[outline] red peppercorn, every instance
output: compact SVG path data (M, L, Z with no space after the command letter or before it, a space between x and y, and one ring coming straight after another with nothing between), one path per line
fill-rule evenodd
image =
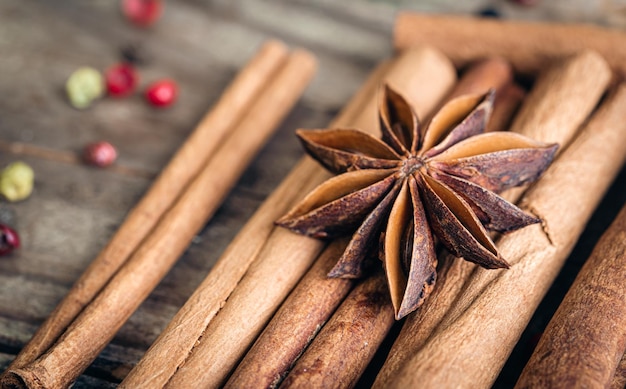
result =
M159 107L166 107L174 103L177 97L178 93L178 89L177 84L172 80L168 79L164 79L155 82L150 85L146 90L145 96L148 102L154 106Z
M20 240L18 235L16 231L9 227L3 224L0 224L0 256L6 255L10 253L14 250L20 248Z
M106 71L105 76L105 80L108 94L114 97L123 97L132 93L138 84L139 78L137 73L132 65L127 63L120 63L113 66Z
M163 8L163 4L161 0L122 0L122 13L133 23L142 27L146 27L154 23L162 14Z
M98 141L100 142L91 143L85 146L83 153L83 158L85 162L91 165L99 167L106 167L112 164L116 160L117 156L117 152L113 145L107 142L103 141Z

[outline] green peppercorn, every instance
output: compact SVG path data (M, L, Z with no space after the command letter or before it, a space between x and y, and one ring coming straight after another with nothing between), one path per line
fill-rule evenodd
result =
M13 202L25 199L33 192L34 173L31 167L25 163L20 161L17 161L7 166L0 174L0 193L9 201Z
M86 108L91 105L92 101L102 96L104 92L104 84L103 77L99 71L90 67L81 67L74 71L68 79L66 85L66 91L70 102L75 108L82 109Z

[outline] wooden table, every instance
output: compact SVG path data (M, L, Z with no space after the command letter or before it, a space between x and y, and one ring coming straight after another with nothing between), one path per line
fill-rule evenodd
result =
M16 203L0 202L0 218L10 218L21 235L24 247L11 256L0 258L0 369L4 369L99 251L171 156L239 69L270 36L313 51L321 62L318 75L296 108L247 171L213 219L197 237L182 258L76 384L75 387L114 387L130 370L207 273L228 243L258 206L303 154L292 132L297 127L324 127L353 93L376 63L392 53L391 34L395 10L411 5L402 1L260 0L218 1L179 0L167 3L164 17L151 29L139 29L128 24L121 15L116 1L79 1L37 2L30 0L7 0L0 2L0 167L19 159L31 165L36 173L35 190L29 199ZM72 108L65 98L63 86L70 73L82 64L105 69L120 60L122 49L134 45L146 63L140 67L142 87L156 78L172 77L181 85L180 101L169 110L155 110L145 103L140 94L124 99L105 98L83 112ZM528 358L533 336L541 332L594 243L626 199L624 171L590 223L571 259L529 326L496 385L510 386ZM118 169L101 170L66 160L78 154L85 143L105 139L118 147ZM472 12L485 5L486 1L471 1L458 6L452 1L439 2L429 1L413 7L428 11ZM547 11L517 9L505 4L500 6L512 16L543 18ZM26 143L27 149L16 147Z

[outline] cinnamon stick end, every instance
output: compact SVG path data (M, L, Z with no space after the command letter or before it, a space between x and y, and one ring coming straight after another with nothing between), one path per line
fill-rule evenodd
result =
M21 376L22 372L21 370L17 371L10 371L6 372L4 376L0 382L0 389L25 389L29 388L26 380ZM28 372L25 373L28 374Z

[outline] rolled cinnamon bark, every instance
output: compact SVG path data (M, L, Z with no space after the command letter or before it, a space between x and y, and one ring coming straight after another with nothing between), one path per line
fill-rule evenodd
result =
M279 388L300 388L305 387L328 388L345 388L354 387L362 373L376 352L377 347L371 347L369 341L379 345L385 337L394 322L394 310L391 302L384 272L380 269L376 274L364 280L354 289L297 362ZM354 354L346 354L346 350Z
M307 52L300 50L293 52L279 72L219 150L145 240L89 306L80 314L55 345L35 361L22 368L10 370L5 380L13 380L5 385L26 386L30 388L63 388L69 386L91 362L113 337L117 331L170 269L206 221L214 212L247 165L300 96L315 70L316 60Z
M534 388L538 387L563 388L579 387L592 388L602 388L609 387L626 349L626 290L624 289L626 277L626 207L624 207L610 227L599 240L544 332L528 363L525 367L515 387L520 388Z
M394 34L394 45L399 51L416 45L429 44L440 50L452 60L455 65L460 68L473 61L490 56L501 56L511 62L517 74L536 75L552 62L585 49L592 49L600 53L607 61L616 73L622 76L626 73L626 34L620 30L582 24L565 24L491 19L461 16L422 14L414 12L400 12L396 18Z
M230 388L261 387L274 387L278 385L296 360L350 290L355 280L327 277L330 271L347 246L347 241L342 239L331 243L323 252L274 316L230 378L225 387Z
M40 327L29 342L16 357L8 369L19 368L31 362L44 353L59 337L82 310L96 295L126 261L144 238L149 234L163 214L167 211L201 169L251 105L268 82L287 58L287 47L279 41L268 41L243 69L224 92L217 104L205 116L152 185L148 192L132 210L107 245L80 277L65 297Z
M229 373L247 350L289 292L310 266L323 247L323 243L318 240L294 234L284 229L276 229L269 238L266 244L246 275L231 295L227 303L208 328L186 362L180 368L168 383L168 387L214 387L224 383ZM427 48L419 48L403 53L393 65L386 82L401 89L402 82L421 86L406 98L416 101L426 100L418 114L423 115L435 106L424 95L434 100L438 96L442 97L447 93L455 79L455 71L447 59L434 50ZM361 116L351 125L370 132L377 132L376 98L372 95ZM303 180L308 180L308 176L303 176Z
M418 385L425 388L448 386L475 388L491 386L519 337L574 245L585 224L626 158L626 124L623 119L623 113L626 108L626 85L621 85L618 91L606 101L573 142L548 169L543 177L524 197L520 207L542 218L544 224L531 226L503 236L497 244L502 255L512 266L507 270L488 270L477 268L471 273L463 287L463 293L452 305L422 348L406 362L385 387L405 388Z
M311 159L307 158L302 160L264 202L233 240L207 276L181 308L138 363L119 386L121 388L151 388L164 386L175 372L184 362L215 316L239 282L263 246L274 227L274 221L284 214L302 194L308 192L319 182L327 178L328 173L317 168ZM346 125L359 115L391 63L385 62L374 70L363 86L350 101L334 121L334 125L340 126Z
M480 93L492 88L496 90L496 95L493 107L493 110L485 131L495 131L508 129L510 122L525 96L525 91L513 81L513 70L509 62L502 58L498 57L492 57L474 62L467 66L460 79L451 94L447 97L446 101L464 94L471 93Z
M303 353L308 343L322 326L348 292L345 281L340 279L328 279L326 275L340 256L346 244L341 242L332 246L332 253L324 252L323 257L324 263L328 262L325 273L319 270L319 266L315 266L297 286L292 294L269 324L233 374L227 385L233 388L257 385L268 386L276 384L294 362L296 357ZM367 327L372 331L362 331L356 330L343 342L334 343L336 339L344 337L345 333L337 334L335 330L348 330L341 326L335 326L333 330L326 330L315 339L315 344L333 344L332 348L315 346L312 350L306 350L308 360L320 361L326 367L312 370L306 369L307 363L298 361L300 368L290 374L291 382L301 383L303 379L323 382L322 376L330 375L335 377L335 381L344 383L351 382L359 377L366 365L363 359L363 352L373 354L394 321L392 308L389 318L388 300L375 300L376 307L363 307L364 310L376 310L380 314L374 327L368 320L373 316L359 313L352 299L360 300L362 296L357 292L352 293L336 314L345 317L352 314L355 318L351 324L354 328ZM512 80L511 68L502 59L487 59L469 68L448 96L450 98L466 93L482 93L490 88L501 88ZM400 90L407 94L413 93L406 84L401 84ZM381 294L388 293L386 283L379 284ZM301 374L306 378L294 377ZM280 343L280 351L275 350Z
M513 123L512 130L542 141L550 139L561 144L563 150L592 111L606 88L610 75L608 65L594 52L584 52L552 67L535 82L535 87L531 90ZM457 299L465 298L464 286L477 267L471 263L448 256L439 269L437 283L432 294L420 309L407 318L373 386L379 388L388 387L401 370L410 372L408 365L415 366L411 361L438 327L450 308ZM521 195L521 191L516 188L506 195L509 200L514 201Z
M498 91L496 97L492 114L487 125L486 131L504 131L509 130L511 123L523 101L526 96L526 93L524 89L515 83L510 83Z
M502 89L513 81L513 71L509 62L503 58L499 57L489 57L480 60L468 65L462 74L459 81L445 101L447 101L459 96L470 93L478 93L485 92L490 88L494 88L499 95Z

